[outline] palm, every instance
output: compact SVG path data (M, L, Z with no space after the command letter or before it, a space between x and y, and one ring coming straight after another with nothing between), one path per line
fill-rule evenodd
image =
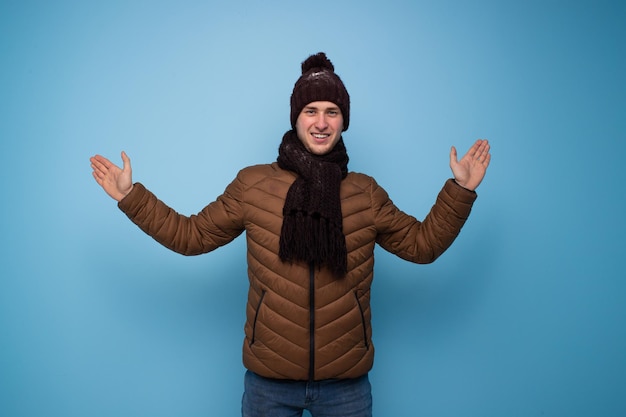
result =
M487 140L478 140L459 161L457 158L457 152L455 147L452 147L450 155L450 166L455 179L458 184L472 191L476 189L483 179L490 162L491 156L489 152L490 148L489 144Z

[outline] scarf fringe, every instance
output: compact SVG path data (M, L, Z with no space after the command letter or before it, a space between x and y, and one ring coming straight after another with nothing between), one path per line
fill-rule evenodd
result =
M279 255L283 261L291 262L298 261L312 262L319 267L326 267L338 276L344 276L347 271L347 254L345 237L340 228L328 226L328 220L321 218L314 218L302 212L284 218L281 233Z

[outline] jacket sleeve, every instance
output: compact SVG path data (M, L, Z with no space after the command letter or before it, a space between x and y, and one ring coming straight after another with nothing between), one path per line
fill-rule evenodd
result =
M238 177L226 188L225 192L196 215L186 216L178 213L161 201L140 183L136 183L131 191L123 200L118 203L118 207L142 230L167 248L184 255L197 255L211 251L230 242L242 233L244 229L242 205L243 184Z
M470 191L460 186L451 179L445 183L429 213L422 222L398 209L390 199L385 190L373 181L372 201L377 231L377 243L386 250L408 261L424 264L433 262L450 246L458 235L469 215L473 204L477 196L474 191Z

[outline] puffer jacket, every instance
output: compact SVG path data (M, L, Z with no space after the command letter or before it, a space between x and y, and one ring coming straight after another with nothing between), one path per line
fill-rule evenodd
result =
M445 251L455 239L469 214L477 194L458 186L452 179L446 182L430 212L422 222L400 211L373 178L359 173L349 173L342 183L340 191L344 233L346 237L348 273L344 278L336 278L325 269L314 268L304 263L282 263L278 256L284 199L296 175L273 163L245 168L217 199L196 215L186 216L179 214L159 200L140 183L136 183L131 192L117 206L144 231L169 249L185 255L195 255L208 252L228 243L246 231L249 288L243 350L244 367L258 374L270 378L298 380L318 380L334 378L352 378L364 375L373 366L374 348L372 341L370 291L373 275L375 243L406 260L418 263L430 263Z

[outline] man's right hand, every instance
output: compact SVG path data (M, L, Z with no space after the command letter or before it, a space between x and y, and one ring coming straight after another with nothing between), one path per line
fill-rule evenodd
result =
M118 202L122 200L133 188L132 177L132 171L129 157L123 151L121 155L123 163L123 168L121 169L106 158L100 155L96 155L90 158L91 166L93 170L92 174L97 183L103 188L106 193Z

